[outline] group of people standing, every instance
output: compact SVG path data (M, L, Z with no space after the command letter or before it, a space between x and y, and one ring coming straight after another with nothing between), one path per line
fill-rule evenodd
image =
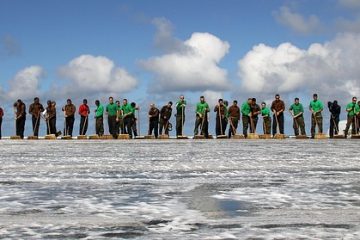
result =
M269 109L264 101L259 105L256 98L249 98L239 108L237 100L234 100L230 106L227 101L220 99L213 110L216 116L215 132L217 137L223 136L230 138L237 133L238 124L242 122L242 133L246 138L249 133L256 133L259 117L263 119L262 132L269 135L284 134L284 120L285 104L277 93ZM118 101L114 102L113 97L109 97L109 103L104 107L99 100L94 101L96 108L94 112L96 134L100 136L104 135L104 114L106 114L110 133L115 139L120 134L128 134L130 138L138 136L136 111L140 111L135 102L129 103L127 99L123 99L122 104ZM32 118L33 136L38 136L41 118L45 120L47 127L47 134L61 135L61 131L57 131L56 124L56 102L48 99L46 108L40 103L40 99L36 96L28 111ZM90 111L87 99L84 99L77 112L71 99L67 99L66 103L61 109L64 115L64 124L63 135L72 137L76 111L80 116L79 136L87 134ZM170 101L159 110L154 104L150 104L148 115L149 126L148 135L154 134L156 138L163 133L167 136L172 129L171 120L173 103ZM194 136L201 135L209 139L209 118L210 108L203 95L196 105L195 114L196 114L194 132ZM323 116L324 104L318 98L318 94L313 94L313 99L309 104L309 110L311 114L311 137L314 138L317 128L319 133L323 133ZM347 120L344 136L347 137L350 127L353 135L359 133L360 121L360 102L354 96L351 102L346 106ZM294 135L306 135L304 116L304 107L296 97L293 104L288 109L293 119ZM16 135L24 139L24 133L26 118L26 105L20 98L14 104ZM336 100L327 104L330 114L330 138L339 133L339 124L341 109ZM185 122L186 102L183 94L175 104L176 112L176 136L182 136ZM0 107L0 139L1 137L1 127L4 110Z

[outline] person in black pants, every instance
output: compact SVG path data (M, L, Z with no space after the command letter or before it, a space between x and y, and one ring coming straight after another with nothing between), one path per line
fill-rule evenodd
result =
M23 103L21 99L18 99L14 106L16 109L16 136L20 136L21 140L22 139L24 138L24 134L26 118L26 107L24 103Z
M155 104L151 104L150 107L149 114L148 112L149 118L149 130L148 135L152 135L152 131L154 130L154 132L155 138L158 138L158 134L159 118L159 113L160 113L159 109L155 107Z
M271 110L273 113L273 127L272 131L273 133L273 137L277 132L277 128L279 128L279 132L280 134L284 134L284 116L283 112L285 111L285 103L280 99L280 95L278 94L275 95L275 100L273 101L271 106Z
M2 137L1 128L2 124L2 120L4 115L4 112L2 108L0 106L0 140Z
M337 100L334 100L334 102L328 102L328 107L331 114L330 119L330 128L329 132L330 138L333 138L334 134L337 135L339 130L339 122L341 110L341 108L338 104Z

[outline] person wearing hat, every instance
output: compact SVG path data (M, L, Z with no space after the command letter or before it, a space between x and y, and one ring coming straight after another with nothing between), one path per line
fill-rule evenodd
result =
M38 97L36 97L35 96L34 101L29 107L29 114L33 115L32 116L32 120L33 134L34 136L38 136L40 123L40 115L44 110L44 108L40 101Z
M265 102L262 102L261 105L261 114L263 118L263 133L266 134L271 134L271 120L270 109L267 107Z
M169 135L169 123L172 113L172 104L173 104L170 100L167 104L162 107L160 113L159 129L159 133L161 136L164 128L164 131L165 135Z
M330 125L329 134L330 138L333 138L334 134L337 135L339 130L339 124L340 118L341 108L338 104L338 100L334 100L334 102L328 102L328 108L331 115L330 118Z
M323 119L322 115L323 107L323 103L318 99L318 95L316 94L317 93L313 94L313 100L311 101L309 105L309 109L312 114L311 115L311 138L314 138L315 136L315 130L317 125L318 127L318 133L323 133Z
M200 97L200 101L196 106L196 117L194 131L194 136L198 135L199 131L199 126L201 131L200 134L202 135L206 138L208 138L208 113L210 110L208 103L205 101L205 97L203 96Z
M304 110L303 105L299 102L299 98L296 97L294 100L294 103L290 106L289 110L291 114L293 117L293 127L295 136L298 136L299 134L299 127L301 135L306 135L304 119L303 114L304 114Z
M152 135L152 131L154 130L155 139L156 138L158 138L158 134L159 118L159 109L154 106L156 105L152 103L151 105L150 103L150 108L148 113L149 121L149 128L148 135Z
M284 116L283 112L285 111L285 103L280 99L280 95L278 94L275 95L275 100L273 101L271 106L271 110L273 113L273 126L272 130L273 136L277 133L284 134ZM279 132L277 132L277 128L279 128Z
M79 135L86 135L86 134L88 127L88 116L90 113L90 109L87 103L88 103L87 99L83 99L83 103L84 104L80 105L79 110L78 112L81 118L80 121Z
M76 108L71 99L67 99L67 103L62 109L62 110L64 113L65 120L65 124L64 135L66 136L70 136L72 137L74 123L75 121L75 116Z

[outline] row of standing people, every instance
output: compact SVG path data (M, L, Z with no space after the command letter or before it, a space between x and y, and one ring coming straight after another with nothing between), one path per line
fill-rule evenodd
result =
M248 132L252 133L256 132L259 116L263 117L263 130L264 134L271 134L271 125L272 127L272 135L284 133L284 121L285 103L280 99L280 95L276 94L270 108L267 107L265 102L261 102L261 108L257 103L255 98L250 98L239 107L235 99L230 107L227 102L220 99L214 109L216 116L216 124L215 128L217 136L225 134L228 125L229 125L228 134L229 138L236 133L240 120L242 120L243 128L243 135L247 138ZM95 101L96 134L102 136L104 133L103 119L105 111L108 117L109 132L115 139L119 133L128 134L132 137L137 137L137 119L135 115L135 111L140 109L133 103L129 104L126 98L121 105L119 100L114 103L113 97L109 97L109 102L104 109L99 100ZM33 136L38 136L41 117L45 119L47 127L47 134L54 134L58 136L62 133L56 129L56 103L49 100L45 109L37 96L29 108L29 112L32 117ZM164 132L167 136L172 128L170 121L172 114L172 102L170 101L159 110L152 103L148 112L149 122L148 136L154 132L156 138ZM208 129L209 122L208 115L210 111L209 106L202 95L199 102L196 106L196 117L195 122L194 135L202 134L207 138L209 136ZM311 112L311 136L314 137L316 127L318 127L319 133L323 132L323 122L322 113L324 106L315 93L308 107ZM360 114L360 102L354 96L351 103L347 104L346 108L347 114L347 122L345 132L345 137L348 133L348 131L352 126L352 134L356 134L359 132ZM304 106L300 103L299 98L295 98L294 103L290 106L289 110L293 118L294 135L306 135L304 116ZM62 109L64 116L64 135L72 136L75 119L76 107L69 98L66 104ZM24 102L19 99L14 105L16 125L16 135L23 138L26 118L26 107ZM183 135L183 128L185 121L185 116L186 100L182 94L174 107L176 107L176 136ZM336 100L333 102L328 102L328 107L331 114L330 121L330 137L339 133L338 123L340 118L341 109ZM88 117L90 113L90 109L85 98L77 111L80 116L80 120L79 135L85 135L88 128ZM4 111L0 107L0 138L1 136L1 124Z

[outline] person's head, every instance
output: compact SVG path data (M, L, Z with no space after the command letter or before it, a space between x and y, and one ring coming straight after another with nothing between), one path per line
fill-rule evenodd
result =
M167 107L172 107L172 103L173 105L172 101L169 101L167 105L169 106Z
M83 104L87 104L88 103L87 99L83 99Z
M72 103L71 99L67 99L67 104L71 104Z
M203 102L201 103L205 102L205 97L204 96L200 96L200 102Z
M356 103L357 102L357 98L355 97L353 97L352 100L353 103Z
M248 102L247 100L248 104L252 104L252 98L248 98Z
M21 104L23 102L21 101L23 100L19 99L18 98L17 103Z
M131 102L130 106L134 108L136 107L136 103L135 102Z
M337 106L338 105L338 101L336 100L334 100L333 103L334 106Z
M223 105L223 99L218 99L218 101L219 105Z
M234 104L235 106L238 104L237 100L234 100L233 102L233 106Z
M52 105L51 104L51 100L48 100L47 103L48 106Z
M266 107L266 103L264 102L262 102L261 105L262 108L265 108Z
M256 98L252 98L252 100L251 100L253 104L256 104Z
M315 102L318 98L318 95L316 94L317 93L313 94L313 99Z
M298 104L299 102L299 98L297 96L294 100L295 104Z
M100 101L99 100L95 100L95 105L98 106L100 105Z
M116 103L116 105L120 106L120 101L118 100L114 103Z
M179 99L182 101L185 99L184 96L185 95L180 95Z
M112 104L113 102L113 97L111 95L109 98L109 103Z
M123 99L123 105L125 105L129 102L128 101L127 99Z
M34 103L39 103L40 101L38 97L35 97L34 99Z
M275 97L276 100L280 100L280 95L278 94L276 94Z
M150 106L150 108L155 108L155 104L153 103L151 103Z

